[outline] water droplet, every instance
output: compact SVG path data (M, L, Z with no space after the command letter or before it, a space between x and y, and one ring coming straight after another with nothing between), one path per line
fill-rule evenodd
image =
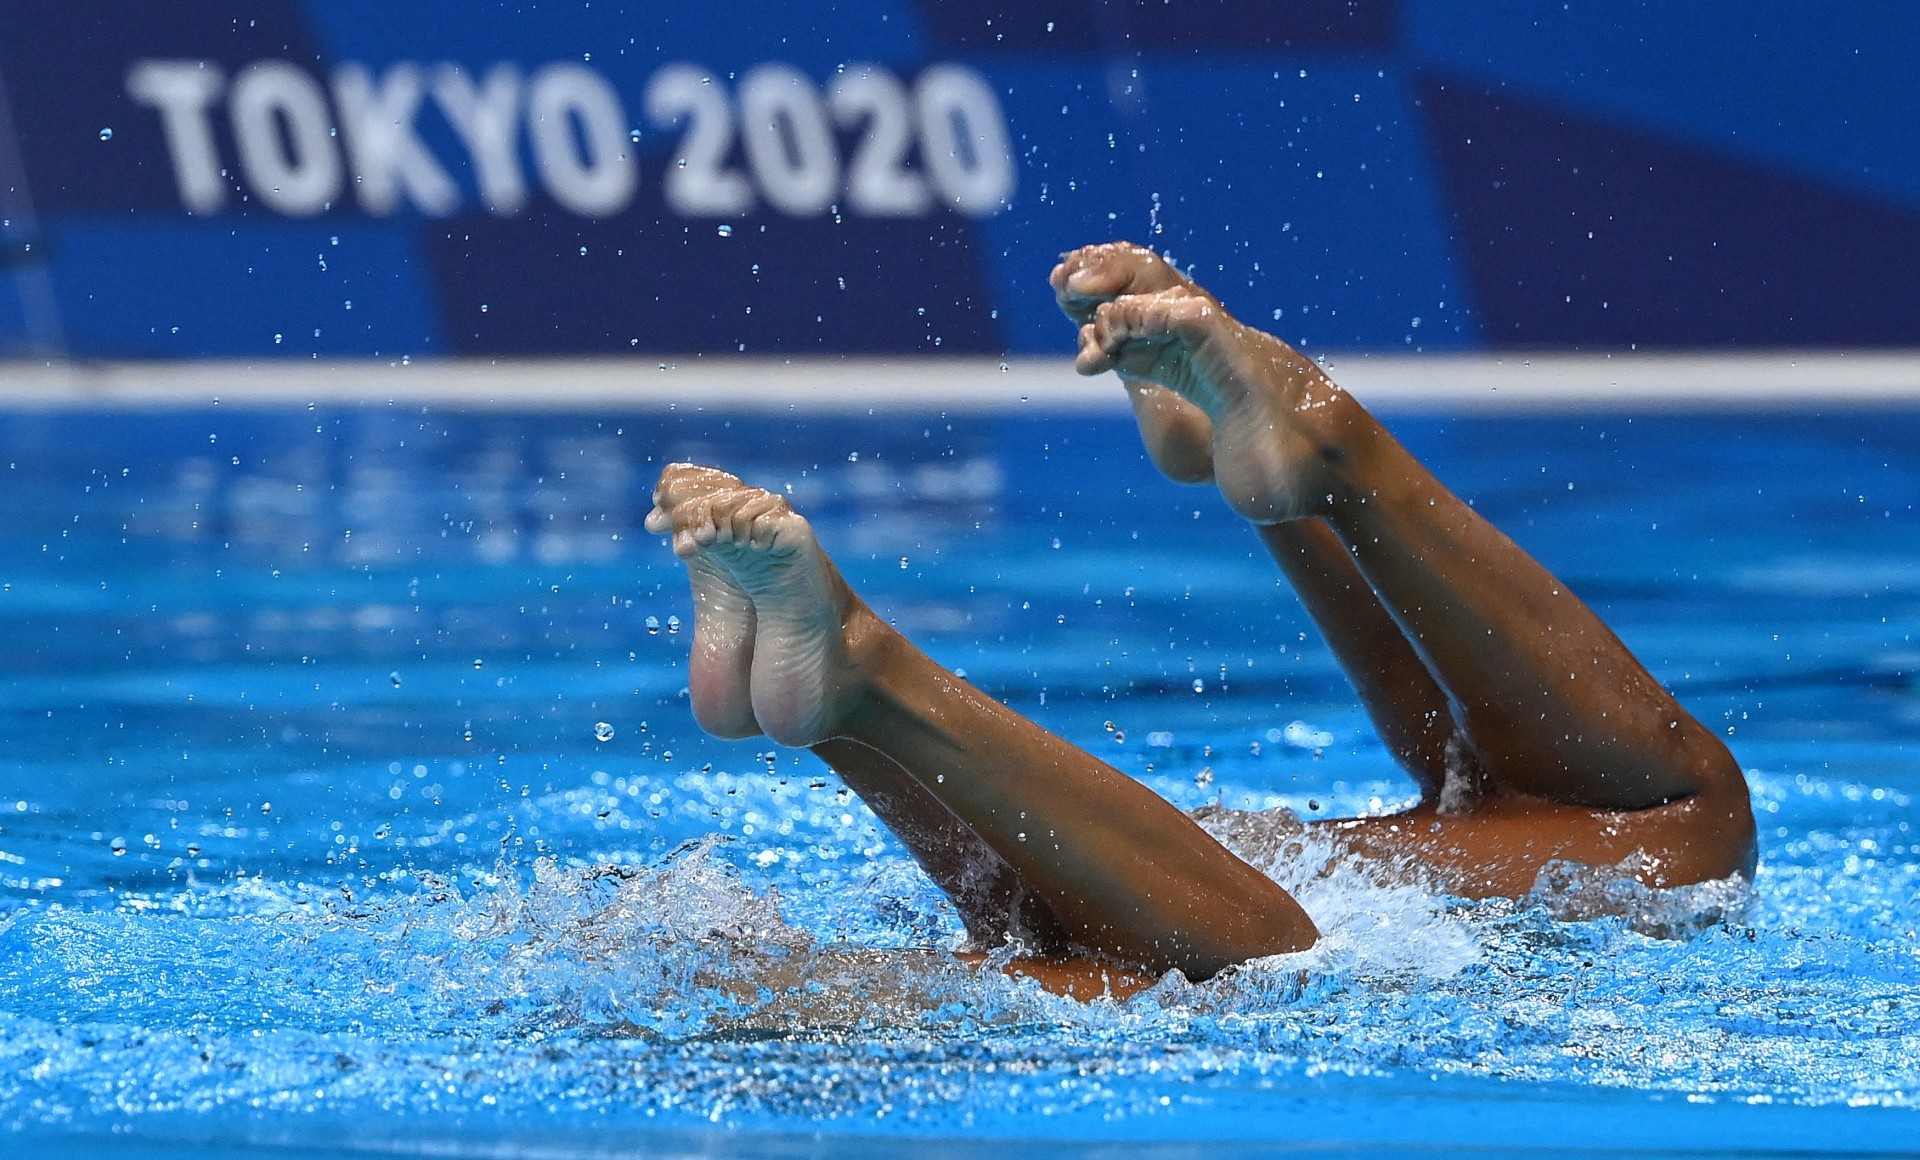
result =
M637 143L641 140L642 135L640 130L636 128L631 130L629 136L631 141Z
M582 246L578 248L580 256L586 256L588 253L588 247Z
M1103 723L1103 728L1110 734L1116 731L1116 724L1110 720Z
M482 669L484 665L483 659L476 658L473 662L473 668L477 670Z
M397 688L401 687L402 681L400 674L396 671L389 673L389 679L392 687Z
M1029 836L1024 832L1018 832L1016 836L1018 841L1022 842L1026 842Z
M732 236L733 228L730 224L722 224L717 227L717 235L724 238Z
M649 616L645 618L645 626L649 635L657 635L661 629L661 625L659 619L655 616Z
M899 566L903 571L909 567L909 557L902 556L899 561Z
M110 847L113 855L117 857L126 855L128 848L128 843L124 837L117 837L111 840Z
M858 462L859 458L859 453L857 451L848 453L847 460L849 462Z
M1122 730L1116 730L1113 735L1113 740L1117 743L1125 744L1126 738L1126 733Z
M670 615L667 619L666 625L668 634L675 634L680 630L681 624L680 618L676 615Z
M1194 781L1197 786L1203 789L1211 785L1214 779L1214 773L1211 767L1204 767L1196 773Z
M614 727L609 723L603 721L595 724L593 728L593 734L596 740L603 743L611 740L615 735Z
M102 141L108 141L112 139L113 135L113 130L109 127L103 127L99 132L99 139Z
M374 830L373 837L377 840L385 840L391 833L391 825L383 823Z
M269 815L272 811L272 805L270 801L262 801L260 808L261 815Z
M1195 693L1200 693L1204 691L1204 680L1197 678L1192 683L1192 688Z
M203 850L197 843L189 844L186 848L186 852L189 857L198 857Z

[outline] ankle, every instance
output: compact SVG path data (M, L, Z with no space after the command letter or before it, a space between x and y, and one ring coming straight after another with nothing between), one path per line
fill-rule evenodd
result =
M847 688L855 693L855 700L864 700L889 670L896 667L901 657L916 651L898 632L875 613L858 596L853 596L842 618L842 638L844 642L844 677Z
M1232 423L1216 424L1214 445L1215 477L1225 500L1239 514L1256 524L1270 525L1311 517L1333 518L1346 501L1364 492L1367 428L1372 421L1354 401L1310 367L1312 378L1276 367L1276 381Z

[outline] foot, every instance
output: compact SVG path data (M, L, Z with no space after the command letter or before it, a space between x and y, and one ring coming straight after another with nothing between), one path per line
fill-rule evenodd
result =
M747 487L738 477L716 469L685 463L666 466L654 493L654 507L643 524L650 533L675 535L675 550L686 562L696 612L688 684L695 718L704 731L727 739L754 736L761 732L753 714L750 697L750 677L756 620L752 599L710 552L681 552L678 525L711 516L704 504L717 495Z
M1099 306L1123 295L1151 294L1193 285L1151 250L1127 242L1085 247L1065 255L1050 277L1059 306L1075 324L1084 327L1092 323ZM1212 424L1203 410L1170 388L1121 370L1119 374L1127 390L1149 457L1162 472L1177 482L1195 484L1213 481Z
M1317 512L1329 490L1317 476L1327 449L1325 413L1346 399L1313 363L1276 338L1240 324L1211 296L1146 248L1126 243L1113 243L1072 251L1053 272L1052 282L1063 310L1081 325L1076 369L1087 376L1114 369L1127 384L1150 456L1169 477L1189 482L1213 478L1234 510L1257 523L1273 523Z
M724 737L762 732L781 745L807 746L833 737L853 702L855 683L844 629L854 598L814 538L810 525L782 498L712 469L677 463L663 472L647 527L657 533L671 533L674 553L688 563L696 594L695 656L692 687L697 720L709 730L708 710L717 724L740 728L744 716L755 728ZM711 615L711 652L699 643ZM701 600L703 583L710 600Z

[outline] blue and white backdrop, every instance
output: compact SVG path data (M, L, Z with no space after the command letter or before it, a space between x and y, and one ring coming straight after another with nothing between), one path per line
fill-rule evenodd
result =
M1024 354L1065 348L1043 276L1061 249L1126 236L1165 248L1249 316L1316 351L1920 346L1920 7L1890 3L1785 4L1782 0L1472 0L702 0L167 0L5 0L0 28L0 355L96 358L674 354Z

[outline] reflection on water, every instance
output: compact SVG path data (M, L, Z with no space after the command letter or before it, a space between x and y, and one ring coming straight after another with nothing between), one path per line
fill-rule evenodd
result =
M1575 1122L1595 1147L1649 1143L1638 1131L1705 1132L1726 1146L1871 1149L1909 1136L1920 1076L1920 843L1910 831L1920 727L1920 563L1915 416L1882 414L1807 424L1780 418L1417 421L1399 424L1421 455L1582 591L1751 769L1764 851L1755 887L1646 898L1568 875L1525 903L1466 904L1326 858L1295 820L1388 808L1408 794L1272 565L1210 495L1157 480L1122 418L755 420L717 416L453 416L389 410L251 413L0 418L0 681L0 1128L292 1142L488 1141L532 1130L549 1152L584 1154L670 1126L998 1136L1323 1138L1330 1107L1347 1141L1532 1143ZM874 606L976 682L1172 797L1296 891L1328 936L1316 950L1193 986L1176 978L1126 1003L1075 1004L947 957L962 936L948 906L862 806L810 756L699 736L683 700L690 611L677 565L639 525L661 462L713 461L791 494Z

